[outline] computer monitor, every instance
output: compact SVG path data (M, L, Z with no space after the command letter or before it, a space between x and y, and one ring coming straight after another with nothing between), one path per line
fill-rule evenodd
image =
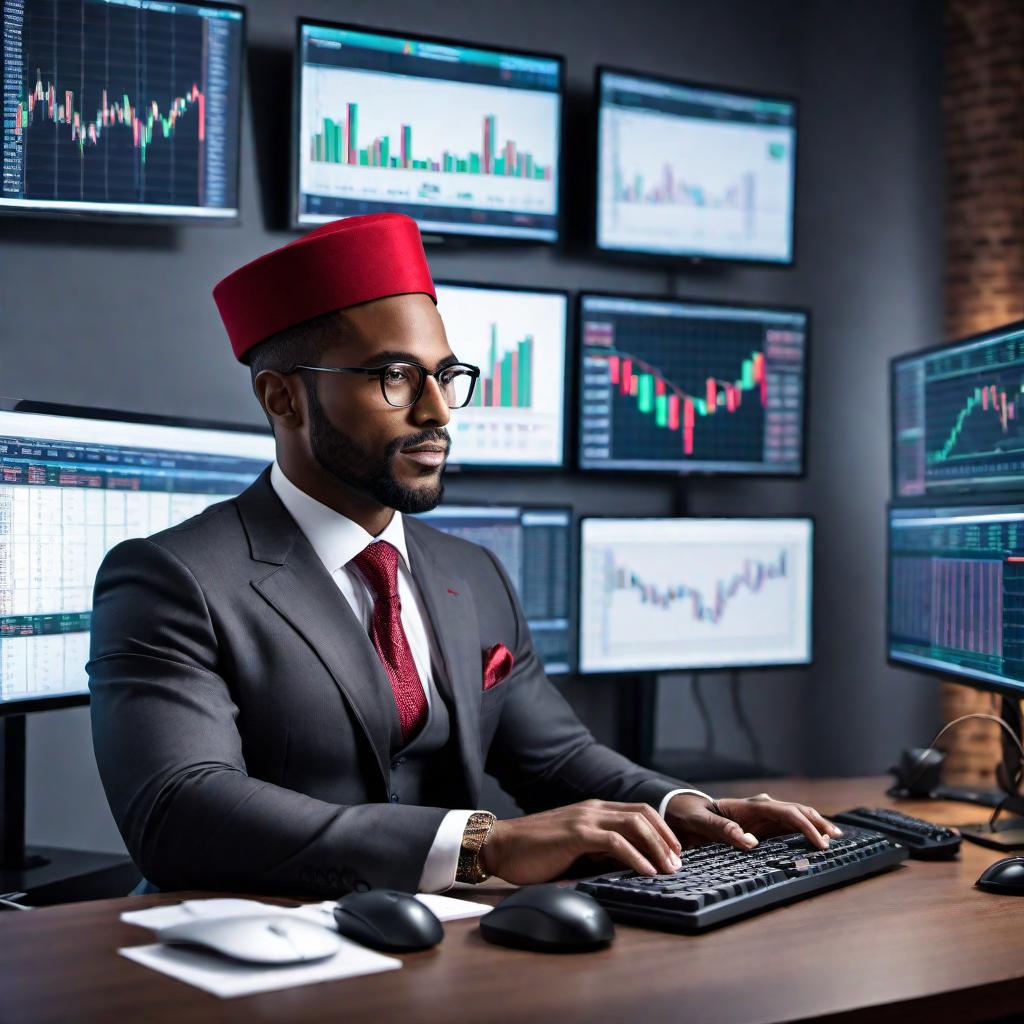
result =
M0 212L94 216L235 219L238 213L239 133L244 34L244 7L219 3L183 3L170 0L81 0L75 3L52 0L17 0L3 3L3 43L0 52L0 86L3 90L3 126L0 135Z
M977 686L1020 697L1024 696L1024 517L1024 504L994 506L901 508L889 509L888 654L892 662L955 677Z
M450 466L561 467L565 460L566 341L568 296L566 292L437 283L438 310L444 322L449 344L459 358L482 368L470 406L454 412L447 428L452 439Z
M275 456L270 431L89 409L0 400L0 716L83 702L87 699L87 663L93 588L96 572L105 554L119 542L165 529L246 488Z
M722 305L693 301L587 294L580 297L579 466L585 470L630 470L651 472L798 475L802 472L809 315L804 310L769 307Z
M417 516L435 528L484 546L497 556L515 586L527 618L536 652L548 674L570 673L574 664L572 618L572 509L564 507L470 505L443 504L436 509Z
M812 568L813 524L807 518L593 518L581 519L579 638L579 673L624 673L803 665L811 662Z
M1024 320L950 344L897 358L891 363L893 492L897 498L941 498L969 494L1020 491L1024 488Z
M559 236L559 195L563 62L562 57L304 20L299 20L295 86L293 223L301 227L348 216L384 211L400 212L415 218L426 235L555 242Z
M779 265L793 264L797 126L797 103L793 99L683 82L608 68L598 68L596 90L598 95L596 244L599 251L675 259L748 261Z

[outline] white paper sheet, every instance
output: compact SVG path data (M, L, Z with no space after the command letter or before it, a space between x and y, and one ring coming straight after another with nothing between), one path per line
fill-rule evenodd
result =
M403 961L366 949L344 938L341 950L331 958L313 963L277 966L251 965L232 961L225 957L192 948L160 944L121 948L118 953L130 960L206 991L221 998L230 998L326 981L330 981L401 968Z

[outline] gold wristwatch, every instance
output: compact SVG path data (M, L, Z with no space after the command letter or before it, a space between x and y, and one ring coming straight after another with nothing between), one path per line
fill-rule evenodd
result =
M476 884L487 880L491 876L483 870L480 864L480 852L489 835L497 817L492 812L480 811L471 814L463 833L455 881L466 883Z

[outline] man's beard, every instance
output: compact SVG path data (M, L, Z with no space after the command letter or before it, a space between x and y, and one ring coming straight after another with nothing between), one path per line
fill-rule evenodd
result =
M404 486L396 479L392 471L392 460L402 448L414 446L429 441L437 441L448 447L450 438L444 429L430 430L396 439L389 444L380 458L374 456L354 438L339 431L330 424L319 402L315 387L308 387L310 418L310 440L313 455L322 468L344 484L403 514L414 514L429 511L436 507L443 497L444 487L439 477L435 486L416 489Z

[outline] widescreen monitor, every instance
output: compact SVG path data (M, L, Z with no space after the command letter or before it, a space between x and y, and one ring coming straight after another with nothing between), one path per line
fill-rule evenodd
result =
M597 71L598 114L596 242L598 250L656 257L746 261L783 265L793 263L797 127L797 103L792 99L674 81L641 74L602 68Z
M584 673L615 673L803 665L811 662L813 523L805 518L667 519L594 517L581 519L579 635L579 672Z
M563 292L437 283L437 303L451 348L459 358L482 369L470 406L454 411L447 428L452 440L450 466L557 467L564 465L564 431L566 388L566 351L568 295Z
M0 715L85 700L93 587L97 570L105 554L120 541L149 535L184 521L211 504L239 494L274 458L273 436L267 431L0 400Z
M956 677L984 688L1024 697L1024 504L981 507L889 508L889 562L888 653L893 662Z
M894 359L891 372L893 489L897 498L927 498L1024 489L1024 320L950 344Z
M563 507L534 507L444 504L431 512L417 516L433 527L486 547L500 560L516 589L528 622L534 646L546 672L550 674L570 673L573 664L572 595L572 509Z
M719 305L693 301L587 294L580 297L579 466L585 470L628 470L671 473L717 473L795 475L802 473L809 319L806 310Z
M233 220L238 215L239 135L244 39L244 7L225 4L146 0L4 0L0 82L3 92L3 123L0 138L0 212Z
M385 211L404 213L416 219L425 235L476 237L555 242L559 235L559 197L563 60L559 57L300 20L295 90L297 105L294 121L294 226L315 225L342 217Z

